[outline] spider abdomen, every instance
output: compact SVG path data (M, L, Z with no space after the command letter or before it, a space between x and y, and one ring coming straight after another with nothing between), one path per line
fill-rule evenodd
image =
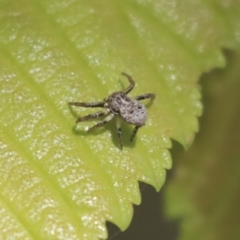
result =
M143 105L135 100L132 100L132 106L129 108L120 108L120 115L125 121L129 123L137 126L141 126L145 124L147 117L147 113L144 105Z
M147 112L145 106L136 100L134 99L129 98L124 92L118 92L111 95L108 100L108 106L109 108L114 114L119 115L127 122L134 125L139 126L141 126L145 124L147 117Z

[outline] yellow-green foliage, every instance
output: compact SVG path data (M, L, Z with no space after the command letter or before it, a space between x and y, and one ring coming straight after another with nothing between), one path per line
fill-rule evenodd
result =
M197 82L201 73L217 66L224 66L225 61L220 48L225 47L236 48L239 44L239 1L197 1L159 0L139 1L135 0L109 1L57 0L0 0L0 190L0 239L7 239L8 235L16 239L83 239L90 240L107 237L105 226L105 220L113 222L123 230L127 228L132 218L132 203L139 204L141 200L137 181L149 183L159 190L164 183L166 170L171 167L171 158L168 150L171 146L170 138L177 140L186 148L192 143L195 132L199 130L197 117L202 113L199 88ZM99 131L91 134L84 133L84 129L95 122L80 123L76 130L74 124L77 116L93 112L92 109L79 109L73 113L68 107L67 102L101 100L113 92L126 87L126 80L119 75L123 71L133 76L136 82L136 89L129 95L133 96L153 91L157 96L154 102L148 109L149 116L146 126L140 129L135 141L129 143L132 127L124 123L123 128L124 151L119 150L116 130L114 120Z

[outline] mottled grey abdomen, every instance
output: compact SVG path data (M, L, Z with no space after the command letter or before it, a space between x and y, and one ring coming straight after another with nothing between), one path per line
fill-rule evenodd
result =
M145 124L147 117L147 112L145 106L136 100L134 99L129 98L125 93L121 92L117 92L110 95L110 96L107 101L108 102L108 106L112 113L116 115L120 115L122 119L129 123L137 126L141 126Z
M123 105L119 108L120 112L120 116L127 122L134 125L139 126L141 126L145 124L147 117L147 112L145 106L137 101L138 100L133 100L127 105Z

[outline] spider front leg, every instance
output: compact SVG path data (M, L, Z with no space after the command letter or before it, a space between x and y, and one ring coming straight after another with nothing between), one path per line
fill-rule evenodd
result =
M76 120L76 124L77 123L91 119L101 117L99 116L103 116L107 114L109 112L100 111L92 114L89 114L85 116L81 117Z
M102 102L89 102L91 103L83 102L69 102L68 104L73 106L84 107L91 107L89 108L96 107L104 107L104 104L106 103Z
M87 132L91 131L95 128L100 127L107 123L107 122L111 121L114 116L114 114L111 114L109 115L101 121L96 124L87 130Z
M155 99L155 94L150 93L146 93L148 94L145 94L135 97L136 100L145 100L143 99L151 98L152 100Z
M121 74L127 78L130 84L130 86L126 88L123 92L126 94L127 94L134 88L135 84L135 83L131 76L123 72Z

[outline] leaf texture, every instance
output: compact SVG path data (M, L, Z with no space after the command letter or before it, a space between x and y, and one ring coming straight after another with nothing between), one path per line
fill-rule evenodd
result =
M0 232L3 239L12 236L17 239L107 239L107 234L105 224L106 220L113 222L123 230L129 225L133 213L132 204L140 204L138 181L149 183L159 190L164 183L166 170L171 167L171 158L168 150L171 146L170 138L177 140L186 148L190 146L198 127L197 117L201 114L202 108L197 80L202 72L217 66L224 66L225 62L220 47L239 47L239 21L237 9L239 2L235 1L193 1L118 1L36 0L30 1L0 0L0 114L0 160L0 211L1 217ZM92 113L95 109L68 108L68 101L98 101L127 86L127 80L120 76L121 71L127 72L136 80L136 86L129 96L135 96L153 91L157 96L152 105L146 101L149 116L146 126L140 129L134 143L129 142L133 127L123 123L124 150L120 152L114 120L98 131L90 134L85 133L86 127L95 124L91 121L79 124L76 128L74 124L76 117Z

